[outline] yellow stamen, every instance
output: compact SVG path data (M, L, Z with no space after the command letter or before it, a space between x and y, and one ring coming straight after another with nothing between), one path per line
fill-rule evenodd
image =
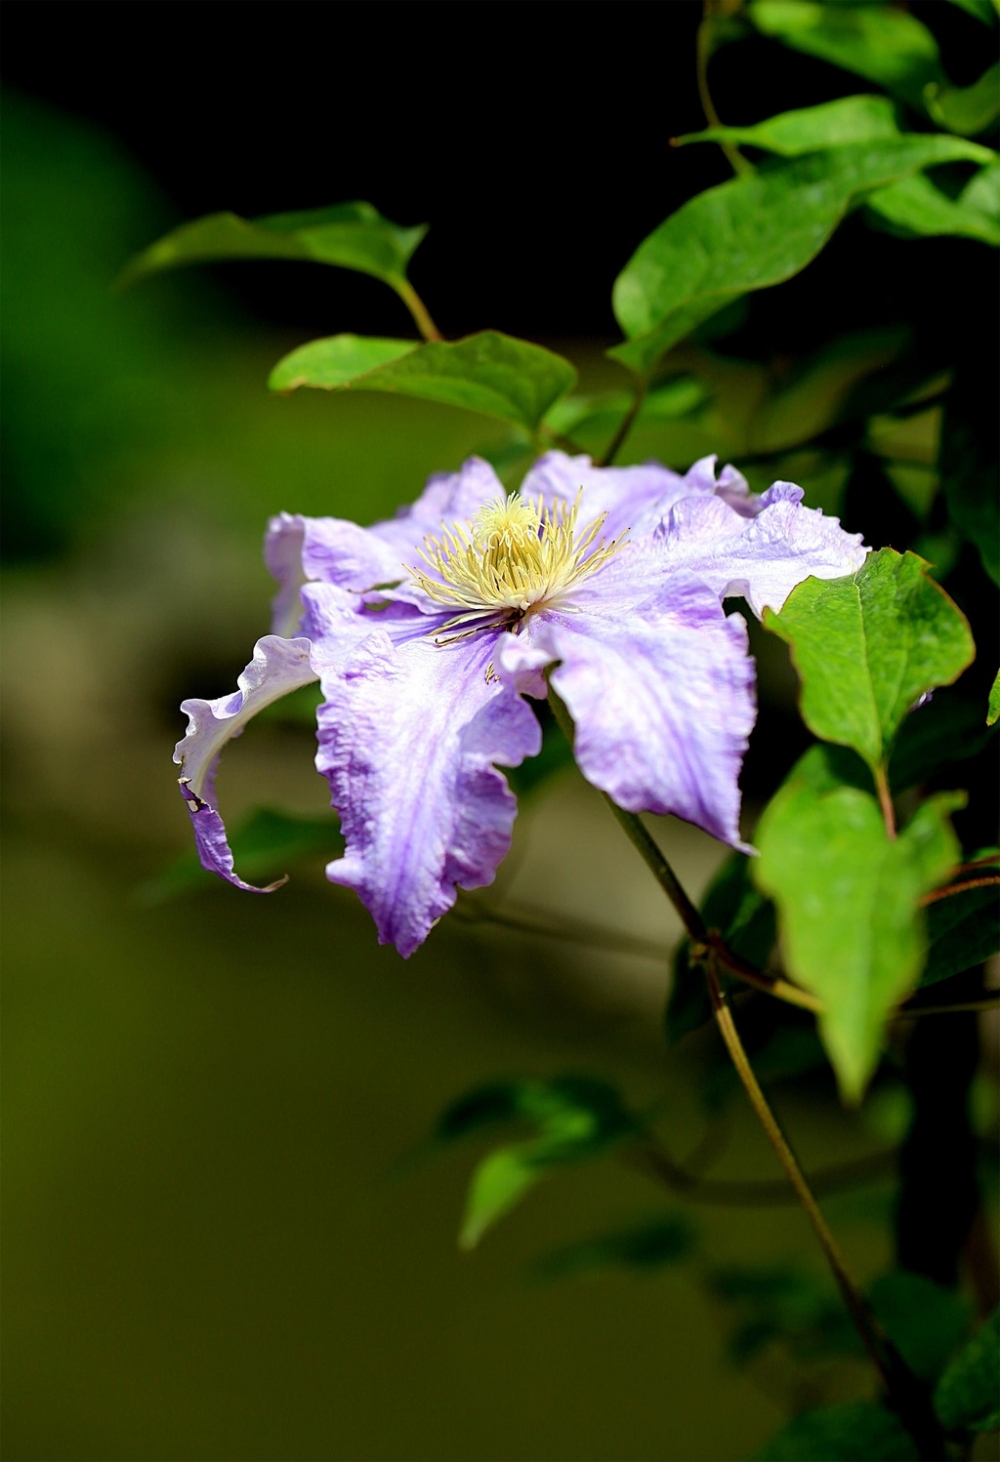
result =
M512 627L535 609L561 601L575 586L606 563L624 540L597 541L607 514L603 514L577 535L582 488L572 506L561 500L545 507L540 498L536 505L515 493L485 505L471 522L455 524L425 539L420 555L433 577L419 569L412 569L414 583L435 602L458 611L442 628L449 629L481 620L465 634L500 625Z

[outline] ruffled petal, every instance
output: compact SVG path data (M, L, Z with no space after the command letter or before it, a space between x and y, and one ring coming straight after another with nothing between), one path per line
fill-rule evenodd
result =
M192 820L198 854L203 867L216 873L243 890L270 893L279 883L261 889L248 884L236 875L223 821L215 807L214 775L219 753L228 740L240 734L248 720L273 701L318 678L310 663L310 641L304 638L288 639L269 634L257 642L251 662L237 680L237 692L214 700L188 699L180 707L189 719L188 731L174 750L174 761L182 767L179 783Z
M423 942L433 924L455 903L456 887L473 888L489 884L509 847L516 801L497 765L512 766L540 749L540 727L529 705L490 671L498 636L485 634L441 647L424 638L397 645L379 628L322 678L325 701L319 713L317 768L327 776L346 842L345 856L327 866L330 880L356 890L376 921L380 942L393 944L405 958Z
M586 778L628 811L678 815L742 851L753 851L740 840L738 775L755 717L754 666L748 653L746 625L739 615L726 617L716 594L691 574L674 574L652 587L653 555L639 554L632 559L637 581L632 588L624 567L614 574L603 570L575 597L572 610L548 609L526 620L521 634L508 636L497 658L514 685L537 673L541 662L560 662L551 677L552 685L565 702L576 724L575 757Z
M674 505L655 534L664 549L668 569L686 568L713 587L720 596L742 595L759 618L767 605L778 611L793 588L811 575L826 580L854 573L861 567L869 550L862 546L861 535L845 533L838 520L801 505L802 489L790 483L776 483L759 497L756 516L747 520L719 497L686 498Z

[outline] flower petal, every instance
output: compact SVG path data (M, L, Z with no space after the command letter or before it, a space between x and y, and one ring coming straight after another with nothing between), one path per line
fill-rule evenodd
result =
M862 546L860 534L846 534L838 520L801 505L802 489L790 483L776 483L759 497L757 516L747 520L719 497L686 498L673 506L655 535L663 545L668 569L687 568L713 587L720 596L742 595L759 618L767 605L779 611L792 588L810 576L826 579L841 577L859 570L869 550Z
M509 847L516 802L496 764L511 766L540 750L540 728L532 711L513 689L489 675L498 635L484 634L438 647L425 637L397 645L379 628L322 678L326 703L320 708L317 766L330 780L332 805L339 811L347 852L326 869L331 881L356 889L375 921L381 942L394 944L405 958L422 943L433 924L455 903L456 887L473 888L488 884Z
M525 621L521 635L509 635L497 659L515 684L537 670L541 659L560 662L550 681L569 709L576 725L575 756L585 776L626 810L675 814L739 849L752 852L739 836L739 770L755 718L754 665L748 654L746 625L739 615L724 616L717 594L689 573L674 574L654 587L642 568L656 556L639 553L633 559L637 583L630 589L626 572L596 575L577 595L571 610L551 608Z
M306 579L302 561L302 555L307 518L283 512L270 519L264 541L264 557L267 568L280 587L272 603L272 633L286 637L294 634L299 628L301 617L300 589Z
M280 885L273 884L262 890L246 883L236 875L223 821L215 807L214 776L218 755L228 740L240 734L248 720L272 701L318 678L310 663L310 640L302 638L288 639L269 634L257 642L252 660L237 680L237 692L214 700L188 699L180 707L189 719L188 731L174 750L174 761L181 766L180 786L191 816L198 854L203 867L246 891L269 892Z

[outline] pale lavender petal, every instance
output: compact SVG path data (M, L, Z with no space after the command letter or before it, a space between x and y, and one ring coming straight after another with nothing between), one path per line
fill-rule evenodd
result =
M405 958L423 942L433 924L455 903L456 887L473 888L489 884L509 847L516 803L497 765L513 766L540 749L540 727L530 707L489 669L499 635L486 634L440 647L425 637L397 646L379 629L322 679L326 700L319 713L318 769L327 776L346 842L345 856L327 866L330 880L356 890L375 920L381 942L394 944Z
M759 500L750 494L747 480L730 464L726 464L717 475L717 456L713 454L697 461L689 470L684 479L686 487L718 496L743 516L752 517L758 510Z
M264 557L267 568L280 587L272 603L272 633L286 637L295 634L299 630L302 611L299 592L306 579L302 558L306 520L301 516L282 512L269 520L264 542Z
M574 502L578 492L583 489L580 523L585 526L603 513L607 514L605 533L608 538L618 537L627 529L638 532L651 514L657 519L684 491L684 479L678 474L654 462L637 466L600 468L593 466L591 458L585 455L571 457L560 451L552 451L541 457L530 469L521 486L521 495L534 501L540 495L547 504L556 501Z
M288 639L269 634L257 642L252 660L239 677L235 693L212 700L188 699L180 707L190 721L184 738L176 745L173 760L181 766L180 786L191 816L199 858L204 868L215 872L238 887L255 892L271 892L278 883L259 890L236 876L223 822L215 807L214 774L219 753L229 740L240 734L248 720L271 702L318 678L310 663L310 640L302 638Z
M630 594L625 570L613 575L598 574L582 588L570 610L548 609L524 621L521 634L509 635L498 656L505 676L536 675L540 661L559 662L551 677L552 685L565 702L576 724L575 756L585 776L628 811L676 814L742 851L752 851L740 840L738 775L755 717L754 666L747 652L746 625L740 616L724 616L717 594L689 573L661 577L654 589L642 566L655 556L640 554L633 561L638 581Z
M791 590L809 576L831 579L857 572L869 551L861 544L861 534L846 534L837 519L801 505L802 490L789 483L777 483L759 498L759 511L753 519L744 519L719 498L687 498L673 506L657 533L669 570L686 568L713 587L720 596L742 595L759 618L765 605L779 611Z

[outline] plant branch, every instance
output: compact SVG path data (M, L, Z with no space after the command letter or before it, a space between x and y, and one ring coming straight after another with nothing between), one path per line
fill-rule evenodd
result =
M920 901L921 906L925 906L948 897L976 888L1000 885L1000 875L991 875L965 881L943 888L934 890L922 897Z
M729 1180L705 1178L672 1158L658 1139L645 1144L640 1151L641 1168L673 1191L682 1194L693 1202L714 1206L761 1207L778 1207L799 1201L796 1194L785 1180ZM810 1175L808 1181L813 1192L836 1193L885 1179L893 1154L890 1150L826 1166Z
M428 342L438 342L444 338L438 329L422 300L408 280L402 280L395 285L396 291L407 307L423 339Z
M710 952L704 966L716 1022L735 1069L758 1118L815 1233L854 1324L896 1410L913 1437L922 1458L930 1462L943 1456L943 1440L926 1393L877 1322L849 1271L846 1262L788 1142L757 1081L741 1041Z
M890 840L895 840L897 835L895 813L884 762L874 771L874 780L887 834Z
M707 73L711 50L711 0L706 0L704 17L698 29L696 44L696 74L699 97L706 120L710 128L721 128L723 124L715 108L708 84ZM719 143L722 151L737 175L745 176L754 172L752 164L730 143L724 141Z

